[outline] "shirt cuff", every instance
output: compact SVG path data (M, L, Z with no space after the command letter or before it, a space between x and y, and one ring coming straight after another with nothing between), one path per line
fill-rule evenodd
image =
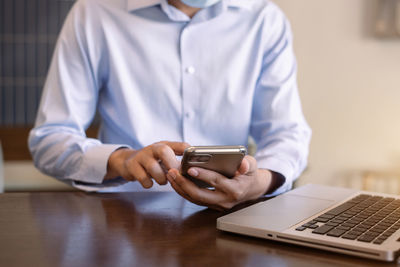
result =
M285 182L273 192L271 194L267 194L264 196L268 197L272 197L283 193L289 191L292 187L294 176L293 178L294 173L293 169L287 162L277 158L267 157L269 158L265 158L257 159L257 162L258 168L265 169L276 172L280 174L285 178Z
M76 176L78 181L81 182L95 185L99 185L103 183L104 178L107 172L107 168L108 160L111 154L116 150L123 147L129 147L125 145L109 144L101 144L103 145L94 146L88 149L85 153L82 164L81 163L79 174Z
M75 181L71 181L70 185L78 189L88 192L95 192L102 191L108 189L112 187L116 187L127 183L128 181L121 177L117 177L117 178L105 181L101 184L92 184L83 182Z

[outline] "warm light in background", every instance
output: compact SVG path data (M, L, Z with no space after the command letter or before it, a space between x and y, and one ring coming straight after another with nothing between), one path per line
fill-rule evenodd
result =
M375 27L375 31L378 36L385 37L395 37L400 38L400 0L379 0L377 11L377 17Z

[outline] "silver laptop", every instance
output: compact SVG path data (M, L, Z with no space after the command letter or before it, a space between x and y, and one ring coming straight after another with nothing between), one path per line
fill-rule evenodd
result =
M271 199L218 218L216 227L221 230L246 235L311 247L352 255L386 261L394 261L400 254L400 196L362 191L321 185L310 184L298 188Z

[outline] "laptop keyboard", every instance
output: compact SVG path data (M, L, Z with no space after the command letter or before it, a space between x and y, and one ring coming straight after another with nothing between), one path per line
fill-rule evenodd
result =
M361 194L315 218L299 227L296 228L297 231L303 231L307 229L311 229L313 234L328 236L376 244L381 244L395 232L400 228L400 199L388 198L363 194Z

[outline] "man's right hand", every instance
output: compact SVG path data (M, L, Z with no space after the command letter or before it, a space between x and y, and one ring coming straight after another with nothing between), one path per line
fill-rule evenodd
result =
M161 141L143 148L139 150L135 150L126 148L122 148L115 151L111 154L108 160L107 173L104 180L108 180L117 177L122 177L129 181L138 181L145 188L151 188L153 184L152 178L159 184L164 186L167 182L166 174L170 168L179 169L180 163L176 158L176 155L182 155L185 149L191 145L181 142L175 142Z

